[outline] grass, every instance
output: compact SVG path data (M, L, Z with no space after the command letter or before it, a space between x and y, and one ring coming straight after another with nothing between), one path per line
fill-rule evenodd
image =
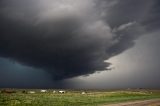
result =
M142 100L147 99L160 98L160 91L156 90L133 90L115 91L86 91L87 93L83 95L80 93L83 91L75 91L67 90L66 94L52 93L54 91L49 89L47 93L40 93L40 90L33 90L37 93L33 94L26 93L28 94L26 94L22 93L22 90L16 90L16 93L8 94L4 93L0 93L0 106L98 106L102 104L106 104L117 103L125 101Z

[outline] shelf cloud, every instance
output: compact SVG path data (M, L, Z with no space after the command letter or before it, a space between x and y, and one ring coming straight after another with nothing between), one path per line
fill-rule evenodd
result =
M24 65L44 70L51 74L54 80L60 80L74 77L78 76L91 74L97 71L102 71L107 70L110 64L105 62L104 61L116 55L117 55L130 48L134 45L134 41L143 33L146 33L146 28L153 29L151 28L159 25L155 24L150 20L154 18L155 12L151 17L151 13L154 9L156 1L152 0L139 0L141 1L125 0L122 1L118 0L51 0L1 0L0 3L0 56L4 58L8 58L17 62Z

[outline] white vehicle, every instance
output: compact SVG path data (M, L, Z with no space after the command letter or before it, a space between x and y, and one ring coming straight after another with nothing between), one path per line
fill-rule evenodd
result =
M46 90L42 90L39 92L45 93L48 91Z
M30 94L35 94L35 91L29 91Z
M59 91L59 93L65 93L65 91Z
M87 93L85 92L80 93L83 95Z

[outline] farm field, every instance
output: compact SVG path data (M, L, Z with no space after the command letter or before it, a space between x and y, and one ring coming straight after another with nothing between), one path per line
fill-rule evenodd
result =
M64 92L63 94L58 92L60 90L54 90L50 89L46 91L48 92L40 92L40 89L17 89L13 89L11 90L15 92L11 92L13 93L1 92L3 91L1 88L0 99L0 106L100 106L104 104L108 104L124 102L138 100L144 100L160 98L160 90L139 90L141 89L135 90L65 90L65 94ZM33 92L31 93L30 91L34 91L34 94ZM83 91L83 95L82 93Z

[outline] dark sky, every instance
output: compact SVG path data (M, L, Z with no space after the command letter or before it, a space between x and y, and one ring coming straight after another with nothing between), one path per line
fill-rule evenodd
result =
M160 50L159 46L160 42L159 30L160 24L160 0L81 0L14 0L1 0L0 3L0 87L40 88L127 88L140 88L160 88L157 84L160 80L160 57L159 59Z

